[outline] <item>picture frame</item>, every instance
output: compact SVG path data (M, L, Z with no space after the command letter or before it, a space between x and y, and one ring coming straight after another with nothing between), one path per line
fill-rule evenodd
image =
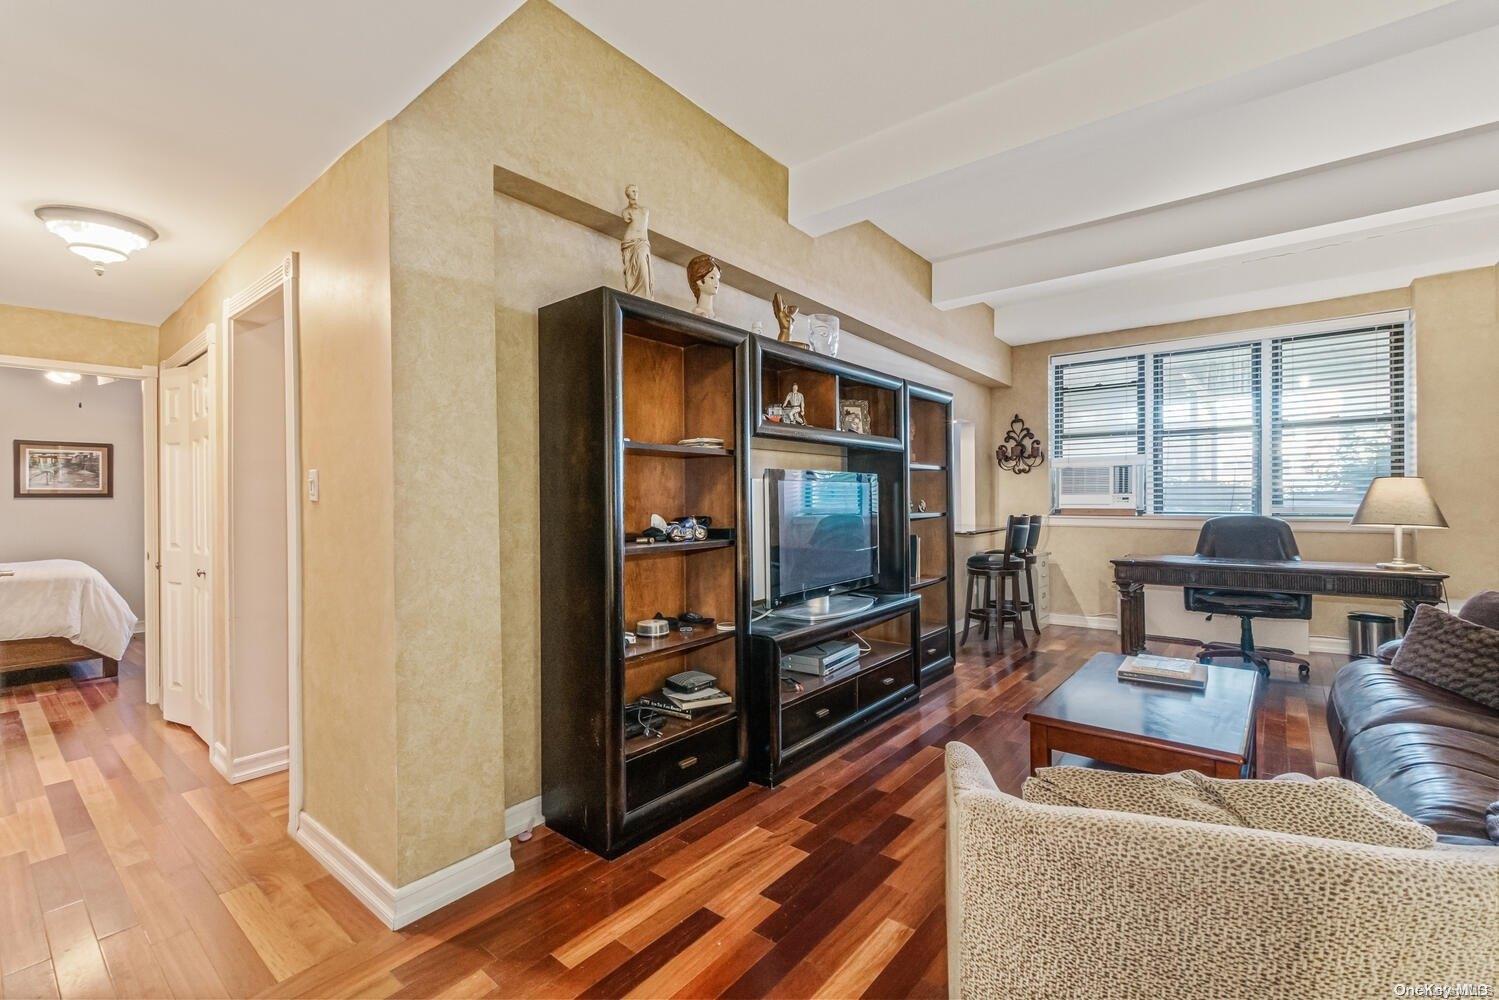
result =
M13 441L14 455L14 498L113 498L113 445L109 443L88 443L22 440Z
M870 403L866 400L858 400L846 399L840 402L840 417L839 426L842 431L861 434L870 434Z

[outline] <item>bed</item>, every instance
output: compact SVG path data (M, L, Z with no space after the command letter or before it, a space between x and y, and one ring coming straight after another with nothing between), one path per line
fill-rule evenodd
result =
M45 560L25 562L0 563L0 673L65 664L81 660L102 659L105 677L117 677L119 661L129 644L137 619L127 603L96 569L76 560Z

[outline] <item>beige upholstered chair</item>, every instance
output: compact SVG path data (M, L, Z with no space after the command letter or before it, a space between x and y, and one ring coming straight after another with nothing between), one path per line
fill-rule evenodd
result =
M1285 998L1395 996L1398 984L1499 984L1499 848L1399 849L1099 810L1032 804L999 792L975 751L957 742L947 745L947 891L949 994L955 997L1140 997Z

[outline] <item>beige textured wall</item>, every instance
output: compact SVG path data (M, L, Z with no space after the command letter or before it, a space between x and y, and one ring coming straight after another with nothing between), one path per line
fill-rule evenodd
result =
M828 302L1003 378L1008 374L1008 348L993 338L992 311L982 306L945 313L930 306L930 265L870 225L857 226L814 240L786 223L786 170L546 2L531 0L391 122L392 271L398 452L407 407L414 416L443 371L463 389L446 422L455 452L495 455L499 475L491 483L470 467L462 468L462 505L433 494L430 515L417 524L397 505L398 581L408 572L404 553L435 546L455 560L442 593L413 593L409 605L399 594L402 815L401 878L416 877L489 845L500 837L504 807L538 793L536 586L535 311L538 306L599 284L619 284L617 247L591 233L494 195L492 169L497 164L595 204L620 206L625 183L638 183L655 227ZM440 621L468 646L432 634L442 658L405 660L405 636L426 621ZM466 414L485 403L498 415L498 438ZM988 428L986 393L973 386L965 404ZM662 300L685 297L663 264ZM473 379L492 357L495 387ZM431 376L406 376L408 362L425 367ZM482 501L493 494L497 525ZM493 664L483 660L497 642L501 653ZM945 386L950 377L931 371L931 381ZM408 772L423 776L420 787L406 783Z
M220 324L223 300L269 273L289 251L299 253L302 466L320 470L322 499L315 504L303 501L303 678L306 811L388 878L396 878L396 719L394 595L392 399L389 272L388 133L384 125L354 147L241 248L163 324L159 354L165 358L210 323Z
M1193 321L1034 344L1012 349L1014 386L995 390L995 419L1004 423L1017 411L1050 443L1047 381L1050 355L1411 308L1416 328L1418 472L1426 478L1453 528L1417 534L1417 557L1452 575L1450 591L1461 598L1499 583L1499 534L1492 527L1499 510L1499 437L1472 432L1499 422L1499 397L1493 390L1494 374L1499 371L1499 314L1496 310L1496 268L1486 268L1417 280L1410 288ZM1066 614L1111 615L1117 612L1109 559L1118 555L1192 552L1198 531L1121 527L1103 528L1051 526L1043 541L1052 554L1051 586L1053 611ZM1304 558L1371 562L1391 557L1390 534L1323 533L1298 526L1297 539ZM1049 510L1049 477L1001 475L997 489L1002 513ZM1346 614L1352 610L1399 610L1379 602L1320 599L1314 603L1313 635L1346 636Z
M0 355L16 356L135 368L157 364L158 328L150 326L66 313L0 304Z

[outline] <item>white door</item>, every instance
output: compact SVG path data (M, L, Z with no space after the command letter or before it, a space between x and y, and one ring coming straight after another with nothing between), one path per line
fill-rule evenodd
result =
M206 354L188 365L161 372L160 546L161 552L162 711L166 720L188 725L207 742L211 742L211 679L213 638L212 601L213 453L211 362Z

